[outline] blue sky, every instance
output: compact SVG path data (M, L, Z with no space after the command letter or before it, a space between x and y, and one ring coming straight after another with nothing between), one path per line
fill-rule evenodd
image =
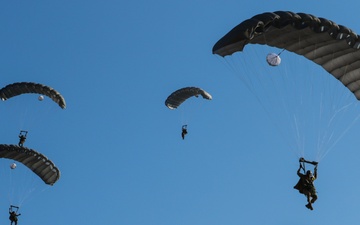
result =
M51 86L63 94L68 106L64 111L46 99L38 106L37 96L20 96L0 104L2 133L1 144L16 144L19 130L24 129L30 131L26 146L47 155L61 169L61 179L52 187L36 183L37 190L21 206L20 224L34 225L45 224L60 225L69 224L184 225L295 224L359 224L359 176L358 163L359 129L357 124L345 135L319 164L319 178L316 182L319 198L312 212L305 208L306 199L292 188L297 182L298 155L291 150L291 132L282 136L273 123L286 127L287 123L277 116L276 106L267 105L269 115L242 82L226 65L223 59L212 54L212 48L216 41L240 22L262 12L284 10L314 14L359 31L357 2L325 1L310 2L278 1L138 1L12 1L0 1L1 41L0 62L1 86L20 81L37 82ZM196 99L178 110L170 111L163 103L171 92L186 86L199 86L213 95L213 101ZM8 224L9 190L10 181L5 178L1 181L0 210L0 222ZM182 123L188 123L189 133L184 142L180 136ZM7 169L9 162L3 159L2 167ZM357 111L351 111L352 118L356 118ZM24 179L31 175L23 174Z

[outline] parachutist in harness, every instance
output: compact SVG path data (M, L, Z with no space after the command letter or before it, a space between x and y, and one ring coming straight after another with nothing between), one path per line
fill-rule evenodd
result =
M18 145L22 147L26 140L28 131L21 130L19 136L19 143Z
M307 197L307 201L308 203L306 206L308 209L313 210L312 204L317 200L318 196L317 196L315 187L313 183L317 177L317 168L318 162L312 161L308 161L303 158L299 159L300 166L297 172L297 174L300 178L298 182L294 187L294 189L298 189L299 193L303 194ZM305 163L311 164L315 166L314 169L314 174L309 170L306 171L305 167ZM303 170L304 174L300 173L301 169Z
M9 220L11 221L10 225L13 225L13 223L16 225L17 225L18 218L16 218L22 214L17 214L17 213L19 209L19 207L11 205L9 208L9 215L10 213Z
M183 140L184 140L185 136L188 132L187 131L187 125L183 125L182 127L182 131L181 135Z

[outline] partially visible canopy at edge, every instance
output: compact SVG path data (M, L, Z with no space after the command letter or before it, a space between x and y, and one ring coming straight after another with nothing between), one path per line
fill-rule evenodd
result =
M198 97L200 94L204 99L211 100L212 98L212 96L208 93L202 89L195 87L184 87L186 88L182 88L174 92L166 99L165 104L169 109L175 109L180 106L183 102L189 98L194 96Z
M66 106L65 100L61 94L51 87L36 83L30 82L17 82L19 83L15 83L5 86L4 88L0 89L0 98L4 101L12 97L23 94L30 93L35 93L47 96L53 100L56 103L63 109L67 107Z
M60 177L60 173L59 169L55 166L53 162L51 161L45 156L31 149L25 147L21 147L17 145L10 145L0 144L0 158L5 158L14 160L19 162L23 164L33 171L37 175L48 185L53 185Z
M350 91L354 93L355 97L360 101L360 43L359 36L350 29L323 18L318 18L312 15L303 13L296 13L285 11L278 11L273 13L268 12L260 14L242 22L234 28L217 42L213 48L213 53L224 57L238 51L243 51L246 44L258 44L267 45L290 51L303 56L312 61L320 65L327 71L344 84Z

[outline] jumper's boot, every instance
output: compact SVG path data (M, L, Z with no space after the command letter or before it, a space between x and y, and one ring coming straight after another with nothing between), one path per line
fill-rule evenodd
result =
M305 204L306 208L307 208L311 210L313 210L312 204L310 203L309 202L306 206Z

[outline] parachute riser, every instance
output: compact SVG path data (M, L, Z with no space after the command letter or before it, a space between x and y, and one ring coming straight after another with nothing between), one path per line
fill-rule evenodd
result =
M19 135L22 136L27 137L28 131L22 130L21 129Z
M304 172L305 174L306 172L306 163L316 166L318 165L318 162L314 161L310 161L303 159L305 158L300 158L299 161Z
M14 211L17 213L19 209L19 207L18 206L10 205L9 211L13 212ZM14 210L15 209L15 210Z
M278 54L279 57L281 53L285 51L285 49L282 49Z

